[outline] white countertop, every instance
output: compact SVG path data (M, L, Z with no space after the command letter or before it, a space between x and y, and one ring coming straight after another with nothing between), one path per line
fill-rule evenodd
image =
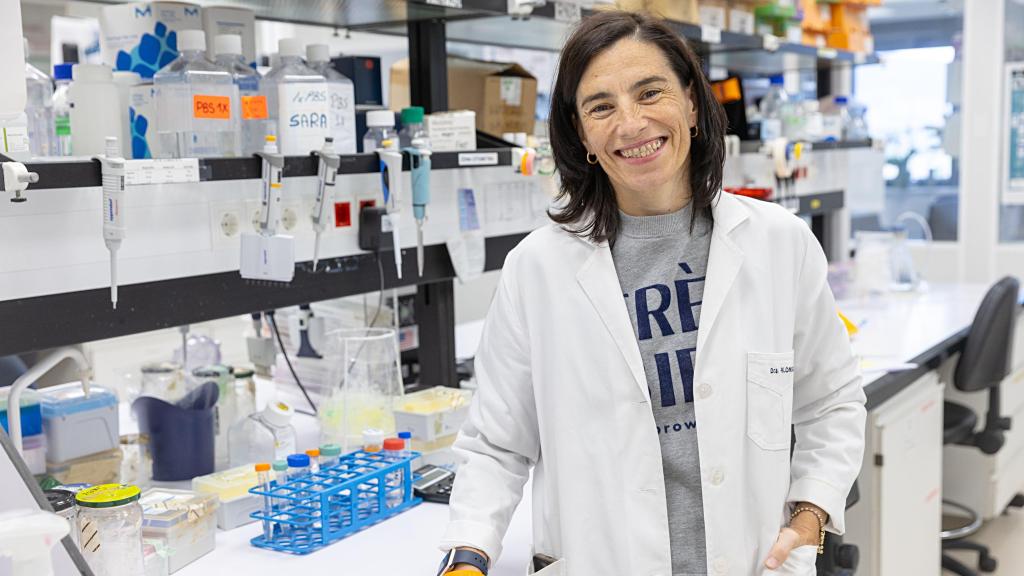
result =
M280 576L285 574L311 576L343 576L361 574L358 570L373 569L372 574L385 574L391 576L434 576L442 556L437 547L448 520L448 507L440 504L423 503L394 517L306 556L298 556L256 548L249 544L249 540L262 532L261 523L254 523L228 532L218 531L216 550L179 571L175 576L202 576L238 574L249 576ZM530 500L528 483L523 501L514 516L504 542L504 554L490 572L490 576L524 576L530 559L532 538L530 522Z
M839 301L837 306L860 330L852 339L854 353L861 357L865 387L883 376L886 368L906 363L930 350L971 324L978 306L989 287L981 284L934 285L922 292L902 293L891 293L882 298L875 298Z

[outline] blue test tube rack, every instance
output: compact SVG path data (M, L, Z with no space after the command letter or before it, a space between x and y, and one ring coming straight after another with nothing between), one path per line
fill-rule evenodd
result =
M250 514L253 519L270 522L272 535L269 539L262 534L250 540L252 546L299 555L308 554L391 517L420 503L421 499L413 496L411 460L420 457L418 452L408 452L408 457L396 457L383 452L356 451L341 457L337 465L272 486L267 490L257 486L249 491L254 495L270 497L273 504L270 510L263 510ZM402 480L398 483L388 482L398 477Z

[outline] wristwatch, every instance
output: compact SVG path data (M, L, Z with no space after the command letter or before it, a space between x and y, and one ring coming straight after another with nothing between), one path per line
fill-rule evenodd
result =
M449 551L443 559L438 572L438 576L443 575L454 566L460 564L467 564L476 568L486 576L488 572L488 563L486 558L482 555L472 550L460 548L456 548Z

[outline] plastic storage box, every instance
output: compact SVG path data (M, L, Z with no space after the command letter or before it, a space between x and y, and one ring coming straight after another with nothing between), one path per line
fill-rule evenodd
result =
M55 463L47 461L46 466L46 473L53 477L62 484L84 483L90 485L117 483L120 476L122 457L122 450L118 447L112 450L79 458L71 461Z
M173 574L193 561L214 550L216 530L216 513L218 506L217 496L188 491L165 489L150 489L142 498L140 502L143 508L143 538L162 541L169 552L168 563L169 573Z
M468 415L472 391L445 387L436 387L402 396L394 405L395 430L411 432L414 439L426 442L432 442L442 437L457 433Z
M192 483L192 488L194 492L216 495L219 499L220 505L217 511L217 527L223 530L230 530L254 521L250 514L259 510L262 504L262 499L249 493L249 490L257 485L257 476L253 465L243 466L204 476L193 478Z
M46 452L47 448L45 435L40 434L32 436L24 437L22 441L23 449L22 457L32 475L40 475L45 474L47 470L46 461Z
M41 434L43 430L39 394L36 390L27 389L22 392L20 403L21 412L22 436L27 437ZM10 434L8 420L8 397L10 388L0 388L0 423L6 433Z
M87 397L79 381L45 389L40 393L42 418L48 446L48 461L53 462L65 462L86 456L119 448L118 403L116 396L105 388L92 386Z

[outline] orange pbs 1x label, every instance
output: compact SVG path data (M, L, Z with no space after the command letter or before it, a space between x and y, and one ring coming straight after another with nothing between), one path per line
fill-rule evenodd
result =
M230 119L231 115L231 108L230 97L226 96L202 95L193 95L193 114L196 119Z

